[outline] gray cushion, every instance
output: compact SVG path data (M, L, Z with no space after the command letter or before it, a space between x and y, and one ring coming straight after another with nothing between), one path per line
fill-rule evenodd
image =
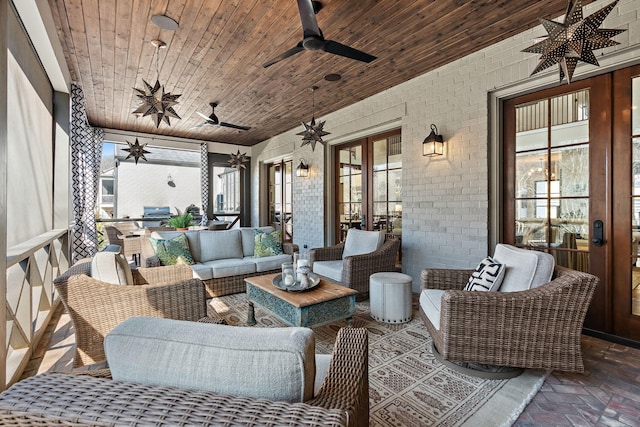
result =
M329 368L331 360L331 354L316 354L315 356L316 374L314 384L314 396L317 396L320 388L322 384L328 373Z
M497 261L505 265L505 275L501 284L499 291L506 292L522 291L536 287L551 281L555 264L555 260L552 255L538 251L528 250L504 244L497 244L493 258Z
M241 237L241 233L237 228L232 230L214 231L200 231L200 262L204 262L222 259L233 258L242 258L243 254Z
M208 280L213 278L213 272L211 266L205 264L197 263L191 265L193 272L193 276L202 280Z
M353 229L349 229L346 238L342 257L343 259L349 256L365 254L372 252L380 248L384 242L385 237L384 233L376 231L368 231Z
M442 296L445 291L440 289L426 289L421 292L419 299L420 306L431 323L437 330L440 330L440 322L441 302Z
M276 270L281 268L282 263L292 261L292 256L287 254L280 254L282 255L277 255L265 257L245 257L245 259L255 263L256 267L256 272L263 272L272 270Z
M342 282L343 264L343 260L338 260L334 261L318 261L314 262L313 267L313 272L326 277L337 282Z
M311 329L294 327L280 328L247 328L146 317L134 317L126 320L111 331L104 339L105 353L114 380L209 391L253 398L264 398L276 401L301 402L312 398L315 376L315 338Z
M110 252L97 252L93 258L91 265L91 276L97 280L107 283L118 285L133 285L133 279L130 267L124 256L118 253Z
M252 273L256 273L256 264L250 260L234 258L203 262L203 264L211 269L213 278L220 278Z
M242 238L242 246L243 254L245 257L254 255L255 235L255 229L268 233L272 233L275 229L271 226L265 226L263 227L241 227L240 230Z

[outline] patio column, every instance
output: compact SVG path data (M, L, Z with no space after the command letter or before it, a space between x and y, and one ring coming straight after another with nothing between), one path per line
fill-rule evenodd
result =
M95 218L95 206L99 181L102 146L104 130L91 127L86 116L84 104L84 96L81 88L77 84L72 84L71 120L70 127L71 132L72 198L74 221L72 240L73 263L80 259L93 256L98 250L98 242Z
M7 265L6 259L7 255L7 217L6 213L7 203L8 136L7 123L7 45L8 11L9 5L7 0L0 0L0 45L0 270L5 277L0 283L0 293L3 299L0 305L0 318L3 322L0 326L0 343L6 343L6 327L7 323L5 320L7 316L6 309L6 303L7 289L6 285ZM0 352L0 390L4 389L6 382L6 360L7 352L4 350Z
M201 155L201 166L200 164L201 172L201 189L202 211L202 218L200 224L202 226L206 226L208 221L207 214L208 205L209 201L209 177L208 154L208 145L205 141L205 143L201 143L200 149Z

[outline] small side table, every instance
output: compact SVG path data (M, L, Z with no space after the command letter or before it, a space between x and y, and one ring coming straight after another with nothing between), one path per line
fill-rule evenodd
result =
M405 274L394 272L381 272L370 275L370 307L371 317L377 321L388 323L406 323L412 319L412 307L411 303L412 293L412 277Z

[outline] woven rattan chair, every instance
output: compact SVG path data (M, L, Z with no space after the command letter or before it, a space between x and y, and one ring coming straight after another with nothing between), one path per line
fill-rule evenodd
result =
M387 238L380 248L373 252L361 255L347 256L343 261L342 279L339 283L352 289L356 290L363 295L368 295L369 289L369 278L373 273L382 272L396 271L396 259L401 243L400 239ZM318 261L333 261L342 259L345 243L344 241L336 245L323 248L314 248L309 251L309 259L311 264Z
M133 256L136 263L140 264L139 256L141 252L141 244L143 236L140 234L132 234L135 230L142 230L136 227L134 223L116 223L113 225L108 225L104 227L110 245L119 245L121 248L121 253L127 257Z
M148 316L193 321L205 321L224 324L224 320L208 308L204 284L198 279L193 279L189 266L180 265L154 268L134 269L135 282L141 284L132 286L104 283L83 274L72 275L65 280L56 280L55 284L63 303L73 322L76 340L76 348L74 368L106 361L103 346L104 336L121 322L132 316Z
M148 385L111 380L109 369L84 372L80 375L47 373L31 377L17 383L0 395L0 425L132 425L225 425L355 426L369 426L368 341L367 330L363 328L342 328L338 332L328 372L317 395L304 403L290 403L169 387Z
M421 307L420 312L440 356L445 360L525 368L539 368L578 372L584 371L580 339L584 319L599 279L593 275L557 266L552 281L536 288L518 292L487 292L463 290L473 270L424 269L421 274L421 289L446 289L441 299L439 330L432 324Z

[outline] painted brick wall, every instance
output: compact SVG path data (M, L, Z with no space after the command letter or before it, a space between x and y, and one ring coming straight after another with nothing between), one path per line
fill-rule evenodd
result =
M530 78L540 56L520 51L531 45L534 38L547 35L542 26L534 28L322 118L326 122L325 129L332 133L325 139L331 144L342 143L380 130L401 127L403 152L403 271L414 278L413 289L418 291L420 271L425 267L448 268L473 268L489 251L489 92L529 82L531 88L556 83L557 67L551 68L540 77ZM318 163L308 150L293 148L293 156L295 164L300 156L312 163L312 179L295 185L294 232L296 242L321 242L325 221L325 202L333 200L333 191L324 192L324 176ZM604 58L615 51L623 52L631 46L640 44L639 0L621 0L603 24L603 28L625 28L629 30L615 38L622 45L598 51ZM276 156L292 155L292 145L299 146L298 128L259 144L258 160ZM421 142L429 132L430 123L435 123L446 141L445 155L438 158L422 157ZM586 17L607 4L609 0L593 2L583 9ZM574 78L598 69L588 65L579 65ZM621 64L635 59L620 54ZM328 83L320 90L332 90Z

